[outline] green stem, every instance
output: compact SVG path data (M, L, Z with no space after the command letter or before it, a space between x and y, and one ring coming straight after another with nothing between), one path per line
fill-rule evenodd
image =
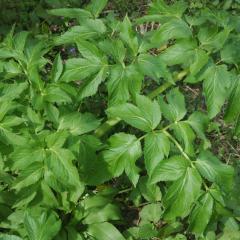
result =
M113 118L115 119L110 119L108 120L104 123L98 128L97 128L95 132L95 136L100 138L101 137L110 131L115 125L121 121L121 119L119 118ZM165 83L154 90L147 96L152 99L156 97L167 89L173 85L175 83L167 82ZM188 71L184 70L177 74L177 75L174 82L177 82L181 80L187 75Z
M185 70L183 71L178 74L177 75L174 81L174 83L170 82L167 82L154 90L147 96L152 99L156 97L170 87L175 83L181 80L187 75L188 71Z
M165 130L163 130L163 132L175 145L179 150L184 157L190 162L191 166L194 166L195 167L192 162L191 160L185 152L182 147L178 142L170 133Z
M100 127L95 130L95 136L100 138L101 137L111 130L112 127L116 125L116 124L120 122L121 119L120 118L116 118L114 119L110 119L103 123Z

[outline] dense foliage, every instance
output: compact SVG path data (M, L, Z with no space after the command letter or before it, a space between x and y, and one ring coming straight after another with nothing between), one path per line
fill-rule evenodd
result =
M219 9L209 8L205 5L189 8L188 1L180 1L170 4L162 0L156 0L150 3L148 11L143 17L131 20L127 16L120 22L112 12L101 14L108 0L93 0L84 8L61 8L49 10L47 14L69 20L74 24L62 34L44 35L34 35L26 31L16 32L13 28L0 44L0 125L0 240L52 240L71 240L94 239L98 240L183 239L216 240L240 239L239 220L240 209L238 165L222 162L213 152L211 141L208 137L216 117L221 113L226 124L233 126L233 136L238 139L240 132L240 114L239 45L240 17L233 11L227 11L226 3ZM184 86L197 86L202 92L204 107L192 109L183 91ZM63 47L70 52L62 51Z

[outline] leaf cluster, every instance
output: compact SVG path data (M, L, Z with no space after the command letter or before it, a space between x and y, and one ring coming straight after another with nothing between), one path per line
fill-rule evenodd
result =
M239 101L240 97L239 62L239 17L224 10L201 9L192 15L188 11L187 1L179 1L170 5L162 0L155 0L150 4L148 14L132 21L126 16L121 22L111 13L103 18L101 14L108 0L93 0L84 8L64 8L48 10L49 14L75 20L77 24L60 35L36 36L26 31L14 33L14 27L0 44L0 221L0 239L9 240L94 239L98 240L185 239L213 240L240 239L239 210L238 167L223 163L213 152L209 136L209 126L222 110L226 124L234 124L234 135L240 135ZM189 110L190 103L186 102L181 85L195 85L200 87L206 103L206 109ZM72 47L76 56L63 56L55 50L62 45ZM101 108L95 111L90 101L102 102ZM153 27L145 32L141 26L154 21ZM157 86L152 92L149 88L150 84ZM112 129L120 122L118 128Z

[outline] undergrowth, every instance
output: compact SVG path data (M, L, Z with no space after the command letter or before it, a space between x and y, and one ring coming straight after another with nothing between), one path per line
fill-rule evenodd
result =
M125 240L155 239L174 240L186 239L215 240L240 239L239 220L239 138L240 132L239 29L240 20L237 11L237 2L229 1L221 3L202 1L171 1L155 0L135 18L116 14L113 8L123 1L93 0L82 8L69 4L61 8L54 7L46 12L54 20L60 21L62 25L54 25L50 31L19 31L13 27L0 44L0 230L0 240L29 240L79 240L83 239L106 240Z

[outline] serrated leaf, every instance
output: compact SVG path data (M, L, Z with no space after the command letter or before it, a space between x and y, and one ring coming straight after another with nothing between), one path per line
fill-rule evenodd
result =
M97 155L97 151L99 151L103 147L101 142L95 137L91 135L83 135L80 139L80 143L77 143L77 147L79 150L79 173L82 180L88 185L99 185L108 180L112 177L112 175L109 171L107 163L101 157Z
M107 75L107 70L104 66L95 76L88 79L81 83L78 97L80 100L87 97L95 95L97 92L99 85L106 79Z
M91 224L88 228L87 232L97 240L125 240L125 239L119 231L111 224L107 222L103 222L105 223L99 223Z
M28 210L25 215L24 220L24 224L27 231L28 236L30 240L50 240L57 234L60 229L61 225L61 221L57 218L55 213L53 212L47 212L41 209L42 210L38 209L34 210Z
M113 57L115 61L120 63L123 64L126 53L126 50L123 43L120 39L115 39L111 41L107 39L99 43L99 46L101 49L103 51L108 55Z
M206 101L208 110L208 114L210 118L212 118L216 116L220 111L226 99L229 94L229 90L231 82L231 75L227 70L227 69L226 65L222 65L218 66L212 65L214 66L209 67L204 74L203 78L205 79L203 85L204 94L206 98Z
M156 128L159 123L160 123L161 117L160 107L156 101L152 101L148 98L144 96L140 95L136 95L136 104L137 106L132 105L134 104L127 103L115 106L116 107L111 107L106 111L108 112L110 116L120 118L132 126L137 128L143 131L147 132L151 131Z
M225 190L230 190L232 186L233 182L234 170L231 166L221 163L219 159L212 154L212 153L208 151L203 151L205 152L201 152L196 162L196 166L199 171L203 177L212 182L216 182L219 186Z
M228 122L232 122L236 120L240 113L239 101L240 97L240 78L238 77L233 85L233 88L230 97L228 101L228 104L224 118L225 121Z
M12 168L15 170L19 170L27 168L27 167L33 163L39 164L37 163L40 162L44 161L45 157L46 157L44 149L40 146L34 143L28 143L28 145L24 147L17 146L11 154L10 157L14 162Z
M89 213L83 221L84 224L89 224L87 225L98 223L110 221L119 220L121 219L121 215L120 211L118 207L112 204L106 204L106 206L97 208L90 209L89 212Z
M61 56L59 53L54 60L52 69L51 74L51 78L53 82L57 82L59 79L63 71L63 65L62 61Z
M20 82L22 83L5 84L1 85L1 95L0 100L1 98L2 102L7 102L7 101L19 98L22 93L27 89L28 85L26 82Z
M222 31L218 32L218 30L216 26L211 27L207 26L209 27L202 27L199 32L198 34L198 38L203 48L209 51L216 51L221 49L226 41L228 37L231 30L227 28L224 28Z
M132 51L134 55L136 55L138 51L138 40L136 36L135 37L135 33L132 28L132 25L127 15L124 19L120 26L120 37L129 47Z
M192 63L192 59L194 58L194 49L196 48L196 44L194 41L190 40L179 40L173 45L168 48L159 55L161 60L166 64L169 66L180 64L189 65Z
M128 65L130 66L124 68L120 65L114 65L111 69L110 77L107 84L108 91L109 105L112 106L118 104L124 103L130 98L130 94L139 94L140 91L143 78L142 74L140 74L135 65Z
M77 58L73 58L68 60L65 65L65 69L61 78L60 81L66 82L77 81L82 80L94 74L99 71L105 65L98 60L94 59L90 60L90 59Z
M141 177L138 183L137 187L139 190L142 196L148 201L153 203L154 202L160 201L162 198L162 194L160 189L158 185L154 184L151 184L147 176L143 176L145 177Z
M184 117L186 113L185 100L183 95L179 90L178 88L174 88L167 93L166 98L168 103L164 103L166 102L161 97L159 100L160 105L163 116L172 122L179 121Z
M29 35L29 32L25 31L21 31L21 32L15 34L13 40L14 47L19 53L23 52L27 39Z
M163 199L163 202L166 209L164 215L165 219L172 220L176 218L177 217L185 217L190 213L192 206L198 197L200 193L201 183L202 185L202 180L199 174L196 169L192 168L189 167L183 176L172 184L168 189Z
M188 161L183 157L181 156L175 155L177 156L173 156L167 159L162 160L155 168L150 179L150 182L153 184L162 181L174 181L180 178L186 171L189 165Z
M0 240L21 240L23 239L15 235L11 235L5 234L4 235L0 235Z
M144 147L144 151L145 165L148 172L149 177L151 177L153 172L155 172L157 166L164 158L164 156L168 156L170 149L170 142L168 138L162 133L148 133L146 137L145 136Z
M1 138L4 143L6 143L16 145L25 145L27 141L28 140L24 137L11 131L6 128L1 127L0 130L0 140Z
M72 100L70 96L60 87L57 85L50 85L46 88L45 93L45 97L44 95L45 100L51 103L70 103Z
M84 9L76 8L60 8L58 9L52 9L47 11L49 15L50 14L56 16L60 16L68 18L75 18L79 20L83 20L88 18L92 18L92 16L90 12Z
M139 177L138 170L138 169L135 164L136 160L142 155L142 152L140 143L134 135L127 134L123 133L119 133L110 137L109 141L109 145L108 149L103 152L104 158L105 160L109 165L110 172L115 176L119 176L123 173L124 169L126 173L130 179L134 186L137 182Z
M190 66L190 70L191 74L196 75L204 66L207 62L208 62L209 58L208 54L203 50L201 49L195 49L194 58L193 62Z
M90 132L94 130L100 125L100 121L96 119L94 115L89 113L84 113L72 112L74 113L67 114L60 118L58 129L61 130L69 130L71 134L76 135L81 135L85 133Z
M195 155L194 146L194 141L196 136L193 131L189 124L186 122L181 122L181 121L173 125L173 127L174 133L181 143L182 142L184 145L184 150L189 156L193 156Z
M152 222L156 223L160 220L162 213L162 208L160 203L151 203L153 204L149 204L145 206L144 206L139 214L141 218L141 222Z
M154 2L150 4L150 13L153 14L157 14L168 17L181 18L182 14L184 13L187 8L187 4L183 1L179 1L174 3L175 4L169 5L163 0L157 0L159 1L154 1Z
M80 39L76 41L77 46L79 51L83 57L92 60L90 59L95 59L97 61L103 57L102 53L99 50L96 46L96 45L88 41L81 39L80 41Z
M90 19L86 20L85 18L84 25L78 26L74 26L67 31L63 34L54 38L54 44L57 45L72 43L74 43L79 39L90 39L98 37L100 35L105 33L106 31L106 27L102 21L103 20L97 19ZM1 54L0 56L1 58Z
M161 25L159 29L155 31L151 37L151 43L156 44L154 45L159 46L164 43L171 39L175 39L190 38L192 35L191 31L188 25L183 20L179 19L173 19L169 21L168 21L162 25Z
M22 171L17 180L13 185L12 188L17 190L18 191L22 189L38 182L43 176L43 163L38 163L40 162L32 164Z
M202 235L207 226L209 222L213 211L213 207L214 201L210 193L205 193L198 202L191 214L189 220L189 230L194 233L198 235Z
M211 146L211 144L209 140L207 138L205 134L205 133L207 129L209 124L209 120L208 116L201 112L199 112L197 111L190 115L187 121L191 126L196 133L198 137L204 141L204 148L207 148Z
M88 10L93 14L95 18L99 16L99 15L105 7L107 5L108 1L109 0L92 0L90 4L86 7L87 9Z
M220 52L222 61L231 64L239 64L239 58L238 58L240 51L239 45L240 41L238 38L232 38L234 39L230 39L224 46Z
M153 78L155 81L159 82L159 80L161 77L167 80L172 82L173 81L171 76L167 69L166 65L158 58L160 57L152 56L149 54L142 54L138 56L138 62L139 70L143 73L141 74L146 75Z
M79 179L79 175L77 169L74 165L73 163L73 159L75 158L71 151L67 149L55 147L53 148L54 147L50 148L48 152L49 154L46 160L46 163L48 167L55 177L64 185L70 188L80 190L78 191L83 191L83 189Z

